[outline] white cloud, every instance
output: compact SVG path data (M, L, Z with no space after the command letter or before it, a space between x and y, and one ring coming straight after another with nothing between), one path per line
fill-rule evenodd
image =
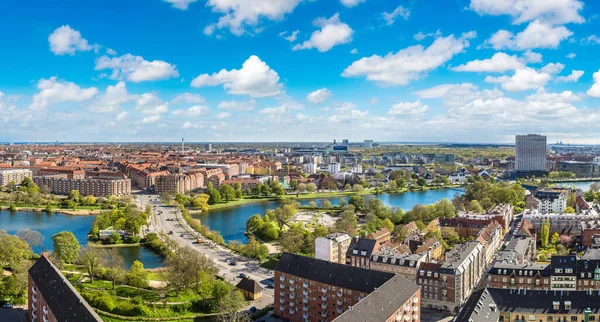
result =
M202 95L186 92L181 94L180 94L173 98L171 102L171 104L177 104L188 103L193 104L202 103L206 100Z
M425 48L420 45L412 46L401 50L395 53L390 53L383 57L378 55L374 55L370 57L365 57L353 63L343 71L342 76L347 77L366 76L367 80L375 81L383 85L406 85L411 81L425 76L428 72L437 68L448 61L457 54L463 52L469 45L468 39L475 37L475 32L469 32L457 38L452 35L445 37L436 39L429 47Z
M462 65L455 67L451 68L451 70L463 72L502 72L524 68L525 64L516 56L512 55L512 56L502 52L499 52L494 54L491 58L482 60L474 60Z
M562 76L556 77L556 81L559 82L577 82L584 73L584 71L582 70L572 70L571 74L567 76Z
M528 63L538 63L542 62L542 56L540 53L532 52L531 50L527 50L523 55L523 60Z
M82 102L90 99L97 95L99 91L96 87L82 88L74 83L60 80L55 76L48 79L40 79L37 84L39 91L38 93L34 94L30 107L34 109L40 109L48 107L56 103L67 102Z
M570 53L566 55L566 58L571 59L573 59L577 56L576 53Z
M459 84L444 84L415 92L413 93L423 99L433 99L437 98L442 99L446 106L454 108L463 106L469 102L476 100L483 100L494 99L505 96L503 92L497 89L487 90L481 90L475 85L471 83L463 83Z
M116 118L117 121L122 121L126 119L128 115L129 114L125 111L123 111L119 113Z
M513 23L518 24L535 20L539 20L551 24L559 25L569 23L582 23L586 20L579 14L583 7L583 2L578 0L546 0L542 1L536 0L471 0L470 8L480 15L510 15L513 19Z
M249 101L224 101L220 102L217 108L222 109L234 111L252 111L258 104L255 100L251 100Z
M328 120L331 123L348 123L354 120L359 120L363 119L367 116L369 112L367 111L362 111L357 109L353 109L351 110L343 111L339 111L335 114L329 117Z
M441 32L442 31L438 30L434 33L428 33L426 34L422 32L419 32L413 36L414 39L418 41L421 41L428 37L433 37L438 38L442 36Z
M591 35L584 39L582 39L582 42L587 44L591 44L595 45L600 44L600 37L594 34Z
M384 12L382 14L382 19L384 19L385 20L387 25L389 26L393 24L395 22L396 18L401 17L405 20L409 18L411 11L401 6L398 6L395 10L390 13Z
M167 113L169 109L168 104L161 99L156 95L152 93L143 93L138 99L136 103L136 109L140 110L144 114L148 115L155 114L160 114Z
M380 100L376 97L372 97L369 103L369 104L373 105L378 103L379 101Z
M138 96L130 94L127 90L125 82L121 81L113 86L108 86L104 94L99 97L91 105L91 109L96 112L114 112L119 110L121 104L131 101L136 100Z
M295 45L292 49L297 50L316 48L321 52L325 52L337 45L349 43L352 41L353 30L346 24L340 21L338 12L328 19L322 17L314 20L313 24L318 27L321 27L321 29L313 32L309 40L307 40L300 44Z
M222 112L216 115L218 116L215 116L219 119L225 119L231 117L231 114L227 112Z
M183 128L186 129L194 128L192 129L198 129L204 127L201 125L195 124L189 121L187 121L183 124Z
M160 60L148 61L140 56L134 56L130 54L126 54L119 57L112 57L104 56L97 58L96 63L95 70L113 69L110 78L115 79L125 79L134 82L161 80L180 77L175 65Z
M261 114L273 114L280 115L288 113L290 110L288 106L284 105L277 107L271 107L262 109L258 112Z
M600 70L599 70L593 74L593 77L594 83L590 89L586 92L587 94L588 95L592 97L600 97Z
M555 26L535 20L529 24L525 30L516 35L506 30L499 30L485 43L491 45L495 50L508 49L519 50L539 48L557 48L562 41L574 34L570 30L563 26Z
M430 107L422 104L420 100L413 102L403 102L397 103L392 105L392 107L388 112L389 115L414 115L425 114Z
M353 7L361 3L367 1L365 0L340 0L341 4L342 4L347 7Z
M196 2L198 0L162 0L171 4L172 4L172 7L183 10L187 10L189 5L192 3Z
M358 54L359 53L357 48L353 48L351 51L350 49L350 53L354 55L354 54Z
M228 29L235 35L239 36L245 33L247 28L256 28L261 21L268 20L278 21L283 19L285 14L290 13L294 10L301 0L254 0L250 1L246 0L208 0L206 6L211 7L212 11L218 13L222 14L218 22L208 25L205 29L205 34L210 35L217 29Z
M156 123L156 122L160 121L160 115L154 115L152 116L146 117L142 119L141 123L146 124Z
M355 104L351 102L334 102L333 106L336 108L336 111L349 111L357 108L356 104Z
M81 36L80 32L73 29L68 25L64 25L54 30L48 37L50 46L50 50L57 55L63 55L65 54L74 55L76 51L90 51L93 47L87 43L89 42Z
M191 82L191 86L198 88L205 86L214 86L222 84L229 94L240 95L248 95L252 97L266 97L273 96L283 93L282 85L279 81L279 75L257 56L252 55L243 63L242 68L238 70L234 69L229 71L224 69L211 75L207 74L202 74L197 77Z
M314 104L319 104L324 102L329 99L332 95L331 91L327 88L323 88L310 93L306 96L306 99L310 102Z
M499 83L505 89L509 91L522 91L541 88L549 82L554 74L559 73L564 67L564 65L557 63L551 63L543 67L540 71L528 67L516 70L514 74L511 77L507 76L496 77L488 76L485 79L486 82L495 83Z
M206 106L195 105L187 109L183 109L175 110L171 113L174 115L196 116L206 115L210 113L210 109Z
M297 40L297 36L300 32L299 30L295 30L288 36L284 36L288 33L284 31L285 32L280 33L280 37L281 36L286 40L290 42L293 42Z

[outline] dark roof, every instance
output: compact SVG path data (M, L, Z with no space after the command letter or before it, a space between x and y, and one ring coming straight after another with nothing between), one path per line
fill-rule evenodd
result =
M540 291L501 289L495 289L489 288L488 291L501 312L518 313L543 314L568 314L572 315L579 314L583 314L585 309L590 308L593 314L600 314L600 306L598 306L600 299L600 291ZM565 306L565 301L570 301L571 309L567 310ZM558 310L554 310L554 302L558 302L559 306Z
M264 288L259 285L259 283L252 279L246 278L242 278L242 280L235 286L238 288L251 293L256 294L262 291L263 289Z
M332 321L338 322L351 321L386 321L414 295L420 289L415 283L400 275L396 275L349 309ZM420 306L420 303L410 304Z
M383 284L392 278L394 274L390 273L360 268L352 266L335 263L288 253L284 253L279 260L274 270L299 277L338 287L369 293Z
M454 320L456 322L495 322L499 320L500 312L497 308L497 306L492 297L487 289L482 289L473 293Z
M78 293L69 282L51 262L43 255L29 270L29 275L47 304L49 309L54 315L57 321L66 322L93 321L102 321L89 305Z
M354 237L352 240L347 252L347 255L358 256L363 257L370 258L376 246L377 242L375 239L363 238ZM364 256L360 253L365 250L366 254ZM357 250L358 252L357 254L353 254L353 250Z

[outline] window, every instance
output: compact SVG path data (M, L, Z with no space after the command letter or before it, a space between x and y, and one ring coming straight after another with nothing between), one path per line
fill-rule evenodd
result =
M528 320L531 321L535 321L535 315L529 315Z
M576 322L577 320L577 316L571 316L571 321L572 321Z

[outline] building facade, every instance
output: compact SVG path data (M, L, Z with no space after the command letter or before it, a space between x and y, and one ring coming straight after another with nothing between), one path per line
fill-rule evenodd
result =
M91 195L99 197L103 197L125 195L131 194L131 179L101 179L97 178L75 179L67 178L61 175L55 175L53 176L44 176L34 177L34 182L40 187L44 186L48 188L52 194L63 195L69 195L74 190L78 190L81 195Z
M564 192L554 191L545 191L541 190L535 192L534 195L537 205L537 209L541 214L548 213L562 213L567 206L567 197Z
M322 260L330 261L336 263L345 264L346 254L352 238L348 234L342 233L333 233L323 237L319 237L315 239L315 258Z
M27 169L4 169L0 171L0 186L5 186L13 180L16 184L20 184L26 177L31 178L33 177L31 170Z
M529 134L525 135L516 135L516 161L515 170L518 172L534 172L538 171L542 172L546 170L547 137L545 136L534 134Z

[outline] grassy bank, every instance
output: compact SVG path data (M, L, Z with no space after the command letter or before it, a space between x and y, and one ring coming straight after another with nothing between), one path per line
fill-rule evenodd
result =
M54 208L53 206L51 213L59 213L67 215L78 216L86 216L97 215L107 210L100 207L88 206L87 207L81 206L74 210L70 208ZM34 205L15 205L14 211L37 212L47 212L45 206L43 207L38 206ZM0 205L0 210L10 211L10 205Z

